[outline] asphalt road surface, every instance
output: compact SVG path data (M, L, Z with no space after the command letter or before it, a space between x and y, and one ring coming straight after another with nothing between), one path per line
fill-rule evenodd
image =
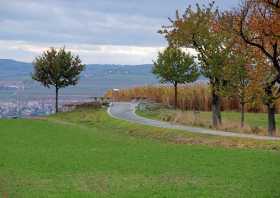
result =
M230 137L248 138L252 139L263 140L280 140L280 137L258 136L259 135L246 134L242 134L230 132L221 131L202 128L188 126L176 124L173 124L166 122L161 121L153 120L139 116L135 114L135 110L138 104L133 102L113 102L115 103L111 103L110 107L108 108L108 112L110 116L115 117L113 118L129 121L135 123L146 125L163 128L172 129L176 129L195 133L212 135Z

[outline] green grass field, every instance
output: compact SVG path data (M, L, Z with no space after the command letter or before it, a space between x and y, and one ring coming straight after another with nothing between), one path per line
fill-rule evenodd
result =
M212 197L216 198L233 197L259 197L276 198L280 197L280 143L226 138L193 134L184 132L137 125L122 121L115 120L109 117L104 110L82 110L73 112L61 114L43 119L33 120L0 120L0 197L68 197L96 197L145 198Z

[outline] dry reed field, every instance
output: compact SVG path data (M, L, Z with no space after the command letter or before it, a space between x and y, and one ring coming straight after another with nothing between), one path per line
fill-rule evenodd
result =
M151 101L169 106L172 106L174 103L174 90L172 86L166 85L156 85L154 86L147 86L131 88L127 89L123 89L118 92L109 91L106 93L106 97L110 97L117 101L129 101L136 98L144 98ZM178 89L178 108L182 110L210 111L211 111L211 95L209 87L207 84L200 84L196 83L196 84L185 85L181 85ZM222 111L239 111L240 107L238 98L226 97L222 97ZM246 106L246 112L266 112L266 107L260 102L256 102L252 103L248 103ZM277 103L277 110L280 105L280 100Z

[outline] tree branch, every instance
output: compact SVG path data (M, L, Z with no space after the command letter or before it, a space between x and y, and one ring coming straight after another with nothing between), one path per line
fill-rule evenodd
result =
M262 45L258 43L256 43L251 40L245 36L244 29L244 23L249 10L248 9L250 8L245 8L247 9L242 11L242 15L240 21L240 26L239 33L242 39L248 44L255 47L259 48L267 57L273 61L274 61L274 57L265 49L264 45ZM261 39L263 44L264 41Z

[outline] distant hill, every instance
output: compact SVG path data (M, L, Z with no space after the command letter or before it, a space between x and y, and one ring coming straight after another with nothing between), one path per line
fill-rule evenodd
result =
M32 64L31 63L27 63L14 60L10 59L0 59L0 66L1 68L10 69L14 68L14 69L16 68L21 70L25 70L24 69L32 67Z
M151 75L152 66L151 64L139 65L108 65L92 64L88 64L85 71L84 71L82 75L95 77L93 76L115 75ZM6 77L10 80L18 80L19 77L27 76L31 76L30 75L33 69L32 63L29 63L21 62L9 59L0 59L0 68L1 70L0 77Z
M0 76L0 80L22 80L24 77L29 76L32 71L32 64L30 63L21 62L13 60L7 59L0 59L0 71L1 69Z
M156 78L152 73L152 64L136 65L108 65L92 64L88 64L85 71L81 74L81 78L79 84L74 87L70 87L62 90L61 95L70 98L79 97L102 96L107 90L115 88L124 88L147 85L157 84L160 82ZM4 84L4 88L2 87L2 91L6 89L5 86L8 86L9 89L19 82L24 84L24 96L28 98L30 97L35 98L39 97L42 98L53 95L53 90L44 88L38 83L31 79L31 74L33 70L33 66L32 63L28 63L7 59L0 59L0 87ZM7 93L3 94L3 91L0 94L0 102L3 97L1 99L1 94L9 99L10 95L7 96ZM203 76L199 80L204 81L206 80Z
M86 66L86 71L85 69L84 75L93 75L91 76L98 75L125 75L123 76L132 75L139 75L137 76L146 75L153 76L153 74L151 74L152 69L152 65L108 65L90 64Z
M69 88L63 90L62 93L66 95L81 95L100 96L104 94L108 89L116 88L120 88L145 85L158 83L158 81L155 77L151 72L152 68L152 64L138 65L108 65L92 64L88 64L85 71L82 73L80 82L77 86ZM33 70L33 66L32 63L28 63L7 59L0 59L0 82L15 82L17 81L24 82L25 86L25 94L36 95L52 94L52 90L45 89L37 83L32 80L30 76ZM1 94L0 99L1 101Z

